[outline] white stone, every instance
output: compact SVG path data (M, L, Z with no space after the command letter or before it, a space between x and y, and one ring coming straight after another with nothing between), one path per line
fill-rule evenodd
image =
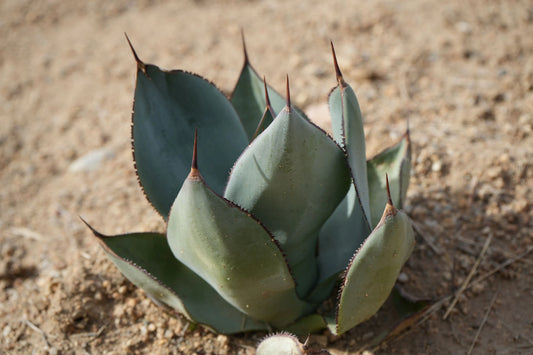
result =
M109 148L101 148L92 151L84 155L72 162L68 168L68 172L83 172L94 171L98 169L103 161L114 157L114 152Z

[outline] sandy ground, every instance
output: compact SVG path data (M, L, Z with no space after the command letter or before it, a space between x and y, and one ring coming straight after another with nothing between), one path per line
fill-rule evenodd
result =
M115 1L3 0L0 7L0 354L250 354L263 333L232 336L216 335L200 327L188 332L187 323L160 310L116 270L78 218L79 214L106 234L164 229L164 223L146 201L136 181L130 149L130 117L136 65L122 33L127 32L143 60L168 68L180 68L202 74L230 93L243 62L239 30L245 31L251 61L272 85L282 90L286 73L290 74L293 100L327 128L326 97L335 80L328 42L333 39L343 74L357 92L365 118L369 155L377 152L401 135L409 119L414 147L413 175L406 208L420 231L415 252L404 269L403 287L411 294L436 301L456 292L479 261L471 280L485 279L472 285L460 297L449 317L442 319L449 302L444 302L427 320L399 338L383 344L376 354L463 354L473 347L473 354L533 354L533 251L533 122L533 7L530 1L340 1L177 1L123 0ZM339 354L352 354L390 325L388 308L338 339L325 333L311 337L311 345ZM76 169L75 160L98 150L104 160L88 169ZM489 247L479 260L484 245Z

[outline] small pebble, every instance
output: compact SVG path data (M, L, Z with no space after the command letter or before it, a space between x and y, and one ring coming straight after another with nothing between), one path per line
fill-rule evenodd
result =
M86 154L72 162L68 168L68 172L83 172L94 171L98 169L103 161L109 159L113 158L114 154L112 150L108 148L101 148L92 151Z
M132 298L128 298L126 302L126 304L129 308L133 308L135 307L137 303L136 299Z
M398 277L398 281L401 283L405 283L405 282L409 281L409 279L408 275L403 272L401 272Z
M224 335L220 334L219 334L216 339L216 340L218 343L223 345L228 343L228 337Z
M443 165L441 160L436 160L438 161L434 161L431 166L431 170L434 172L440 172L442 169L442 165Z
M117 319L121 317L125 314L124 306L122 305L117 305L114 310L113 312L113 316L117 318Z
M479 282L472 284L471 289L472 292L477 295L478 294L480 294L485 288L484 284L480 282Z
M172 330L168 329L164 332L164 333L163 337L167 339L169 339L173 337L174 336L174 332Z
M11 327L8 325L6 325L3 329L2 334L4 338L7 338L9 334L11 331Z
M464 21L460 21L455 24L456 29L460 32L464 33L465 34L470 34L472 31L472 26L468 23Z

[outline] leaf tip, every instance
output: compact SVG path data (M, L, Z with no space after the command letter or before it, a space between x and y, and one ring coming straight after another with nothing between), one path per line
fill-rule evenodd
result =
M146 76L146 66L139 57L136 52L126 32L124 32L126 39L131 50L137 65L138 70L142 71Z
M249 65L249 59L246 46L244 31L245 30L241 28L241 38L243 50L244 60L244 66Z
M106 236L99 232L90 225L83 217L79 216L78 216L82 222L86 225L97 238L102 238L106 237Z
M189 176L190 179L196 179L200 178L200 174L198 169L197 156L197 138L198 128L196 128L194 138L193 153L191 165L191 170Z
M291 110L291 105L290 90L289 86L290 86L289 80L289 76L287 73L286 80L286 104L285 108L289 113Z
M388 174L386 174L386 181L387 199L387 204L392 205L393 205L392 199L391 197L390 186L389 181Z
M259 123L250 142L250 143L254 141L258 135L262 132L263 128L263 126L266 116L269 111L272 115L272 110L270 101L265 77L263 77L264 88L265 92L266 107L262 117L261 118Z
M386 181L387 199L387 203L381 220L379 224L383 222L385 218L389 216L393 216L397 214L397 210L394 206L391 195L390 186L388 176L388 174L386 174Z
M409 119L407 119L406 128L406 130L404 134L406 140L408 145L410 145L411 141L410 140L410 124Z
M334 64L335 71L338 84L342 87L346 85L345 84L342 74L342 73L338 64L338 63L335 50L333 43L333 41L330 41L330 42L332 53Z
M271 104L266 81L266 77L264 75L263 80L265 94L266 108L270 110L271 110Z

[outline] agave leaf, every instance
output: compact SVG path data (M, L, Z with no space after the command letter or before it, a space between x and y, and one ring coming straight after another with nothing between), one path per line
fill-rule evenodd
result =
M315 255L318 231L345 195L349 185L349 171L342 150L322 131L287 106L275 119L271 125L246 149L234 166L224 196L249 211L260 220L274 235L287 255L288 261L297 283L298 294L304 298L316 281L317 268Z
M173 202L189 170L193 143L194 129L199 128L209 139L202 145L200 153L206 157L205 178L215 191L222 193L230 170L233 163L248 144L248 139L236 112L227 98L212 84L199 76L182 71L165 71L153 65L143 64L135 54L138 69L136 82L132 132L135 163L140 182L148 199L165 220Z
M348 162L352 172L353 180L357 194L357 201L362 207L365 219L370 222L371 216L369 193L367 176L366 153L364 130L362 116L357 98L353 90L344 80L340 71L332 44L332 49L338 84L330 93L328 98L334 138L346 151Z
M401 140L396 144L386 149L367 162L368 182L370 193L370 203L372 219L372 226L376 226L380 220L376 218L381 212L387 200L386 185L386 180L385 176L387 173L389 181L392 201L397 207L402 209L409 183L411 163L411 151L409 133L407 130Z
M100 242L106 254L110 259L128 279L138 287L144 290L154 300L179 311L194 322L206 325L221 333L235 333L245 331L269 329L267 324L251 319L228 303L210 286L202 279L176 259L172 253L164 235L157 233L135 233L112 236L106 236L98 232L88 225Z
M265 92L268 91L268 97L270 97L271 105L274 112L280 112L285 105L285 98L269 85L264 84L264 80L250 64L243 38L244 56L245 60L236 85L231 96L231 102L237 111L243 126L250 140L254 137L254 134L267 104L265 97ZM294 109L307 119L303 111L295 107ZM271 122L265 121L265 130Z
M414 248L414 234L408 216L394 207L389 199L381 220L354 256L346 271L337 306L337 326L335 330L335 334L341 334L371 317L382 305L390 294L402 267Z
M293 321L309 311L308 306L296 296L295 284L286 262L282 251L267 230L255 219L236 205L214 193L204 182L197 169L193 168L188 178L184 183L172 208L168 224L168 239L171 249L176 257L205 280L226 300L236 308L256 319L268 322L276 326L282 326Z
M321 315L317 314L312 314L307 316L306 316L299 319L295 322L285 327L284 326L284 330L290 333L294 334L298 336L307 336L312 333L316 333L322 330L327 327L327 323L325 318Z
M238 113L240 119L250 141L253 137L266 106L265 93L263 82L259 77L256 71L247 62L243 67L238 81L231 97L231 102ZM272 107L278 107L278 111L282 108L285 100L271 87L267 85L268 94L271 98ZM265 122L266 126L271 122ZM281 108L279 107L281 102Z
M273 112L268 103L267 102L267 106L265 110L262 117L252 139L252 141L268 127L275 117Z
M340 279L340 272L334 273L330 277L326 278L322 278L320 272L323 270L319 270L319 278L317 283L313 289L306 297L306 301L311 303L320 304L329 297ZM319 263L319 267L321 266Z
M276 116L272 108L269 95L268 94L268 90L266 80L263 80L265 95L266 106L262 116L251 140L252 141L268 127L272 122Z
M366 150L362 116L357 99L353 90L344 80L337 62L334 48L331 44L338 84L329 94L329 108L332 121L333 136L337 143L345 149L352 176L352 184L345 198L324 225L320 233L318 254L320 272L318 288L324 288L320 292L325 293L332 283L326 280L343 270L355 251L371 231L370 222L370 210L366 160Z
M318 287L325 288L321 294L327 293L327 289L330 288L331 283L323 282L333 275L345 270L346 266L355 252L359 247L371 231L357 198L354 185L352 184L346 196L331 216L326 222L320 232L319 238L318 259L320 274L319 278L320 282Z

